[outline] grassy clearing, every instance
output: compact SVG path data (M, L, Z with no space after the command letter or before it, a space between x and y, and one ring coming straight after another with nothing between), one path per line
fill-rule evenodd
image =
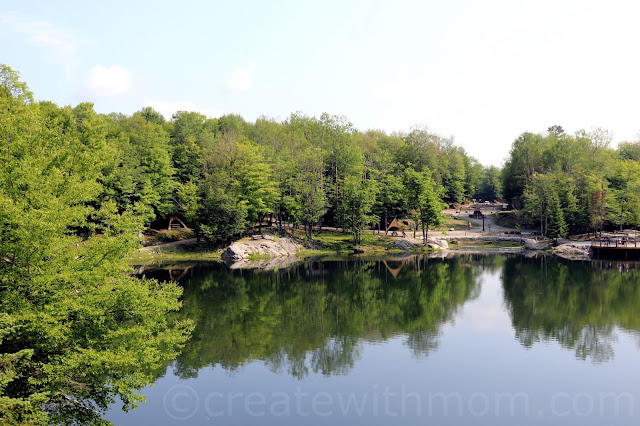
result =
M161 230L153 233L149 235L144 236L145 245L155 245L169 242L173 242L187 239L192 238L195 236L194 232L190 230Z
M383 238L379 234L363 233L361 237L361 244L354 246L353 237L350 233L346 233L331 231L321 231L323 232L313 234L313 241L318 247L314 249L305 249L298 252L298 256L304 257L314 255L345 254L353 254L355 250L361 251L365 254L381 254L398 251L391 240ZM302 231L296 231L294 235L298 238L303 239L304 235Z
M382 234L370 233L362 233L362 243L354 246L353 237L350 233L331 231L324 231L313 233L314 248L300 250L296 255L301 258L313 256L342 256L354 254L357 250L360 256L377 256L404 252L395 246L395 238L386 237ZM219 261L224 250L220 249L215 250L205 246L181 247L165 247L159 246L150 250L138 251L131 257L130 263L135 265L162 264L173 262ZM519 242L505 241L498 242L464 242L456 244L450 242L449 247L453 249L468 247L479 248L514 248L522 246ZM293 232L293 237L303 242L305 236L303 230L297 230ZM253 261L268 260L269 255L251 255L249 260ZM411 251L417 253L430 252L434 250L419 246ZM455 222L468 223L463 220L449 218L447 225L455 224ZM467 225L457 224L463 227Z
M449 244L450 248L461 248L465 247L482 248L518 248L523 247L521 243L517 241L501 241L489 242L485 241L473 242L465 241L455 244L451 243Z
M215 250L205 247L193 247L189 248L179 247L168 247L164 248L160 246L153 249L144 251L138 250L130 259L130 263L138 265L143 264L163 263L170 262L205 261L216 261L221 259L222 250Z

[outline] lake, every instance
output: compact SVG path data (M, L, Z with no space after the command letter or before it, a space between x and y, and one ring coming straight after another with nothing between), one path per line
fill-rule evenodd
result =
M115 403L105 418L119 425L277 424L284 425L460 424L493 425L637 424L640 408L640 267L634 263L561 261L547 256L529 258L516 254L465 254L441 259L418 256L368 260L360 259L312 260L284 269L271 271L233 270L221 263L197 264L146 273L147 277L178 280L184 288L183 309L175 315L195 321L195 331L179 357L157 373L155 384L142 390L148 401L126 414Z

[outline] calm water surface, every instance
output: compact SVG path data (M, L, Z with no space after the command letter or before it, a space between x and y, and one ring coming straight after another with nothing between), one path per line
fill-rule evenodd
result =
M125 414L116 403L105 417L113 423L123 425L276 424L280 425L319 424L354 425L393 424L568 425L637 424L640 413L640 269L637 265L584 262L563 262L548 258L528 258L517 255L462 255L441 260L415 256L403 259L314 261L276 271L231 270L221 264L193 265L187 269L154 272L153 277L179 279L184 288L184 306L177 316L194 320L197 329L179 357L158 374L155 385L142 390L148 402Z

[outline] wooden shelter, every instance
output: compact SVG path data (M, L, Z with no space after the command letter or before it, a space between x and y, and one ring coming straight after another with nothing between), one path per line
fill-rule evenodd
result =
M398 222L397 218L394 218L391 223L387 228L385 232L386 237L391 230L391 236L398 236L398 231L400 231L404 237L406 237L406 233L404 227Z
M171 215L169 221L168 230L177 230L179 229L190 230L184 223L177 215Z

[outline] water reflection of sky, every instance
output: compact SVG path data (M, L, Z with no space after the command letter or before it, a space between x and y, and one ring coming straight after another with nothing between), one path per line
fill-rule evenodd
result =
M112 410L106 418L117 424L197 425L202 424L249 424L310 425L331 423L337 425L406 424L555 425L636 424L640 413L640 372L637 368L638 336L615 328L615 357L602 364L576 358L575 352L552 340L537 342L527 349L517 338L510 314L505 303L501 267L481 274L479 296L468 301L458 310L455 317L440 328L435 346L429 352L416 352L409 347L407 334L396 335L386 340L372 342L363 339L357 345L357 358L346 374L325 375L311 370L300 380L264 361L252 361L231 372L218 366L199 369L197 378L183 380L174 375L171 365L155 385L143 390L148 399L147 403L127 414Z

